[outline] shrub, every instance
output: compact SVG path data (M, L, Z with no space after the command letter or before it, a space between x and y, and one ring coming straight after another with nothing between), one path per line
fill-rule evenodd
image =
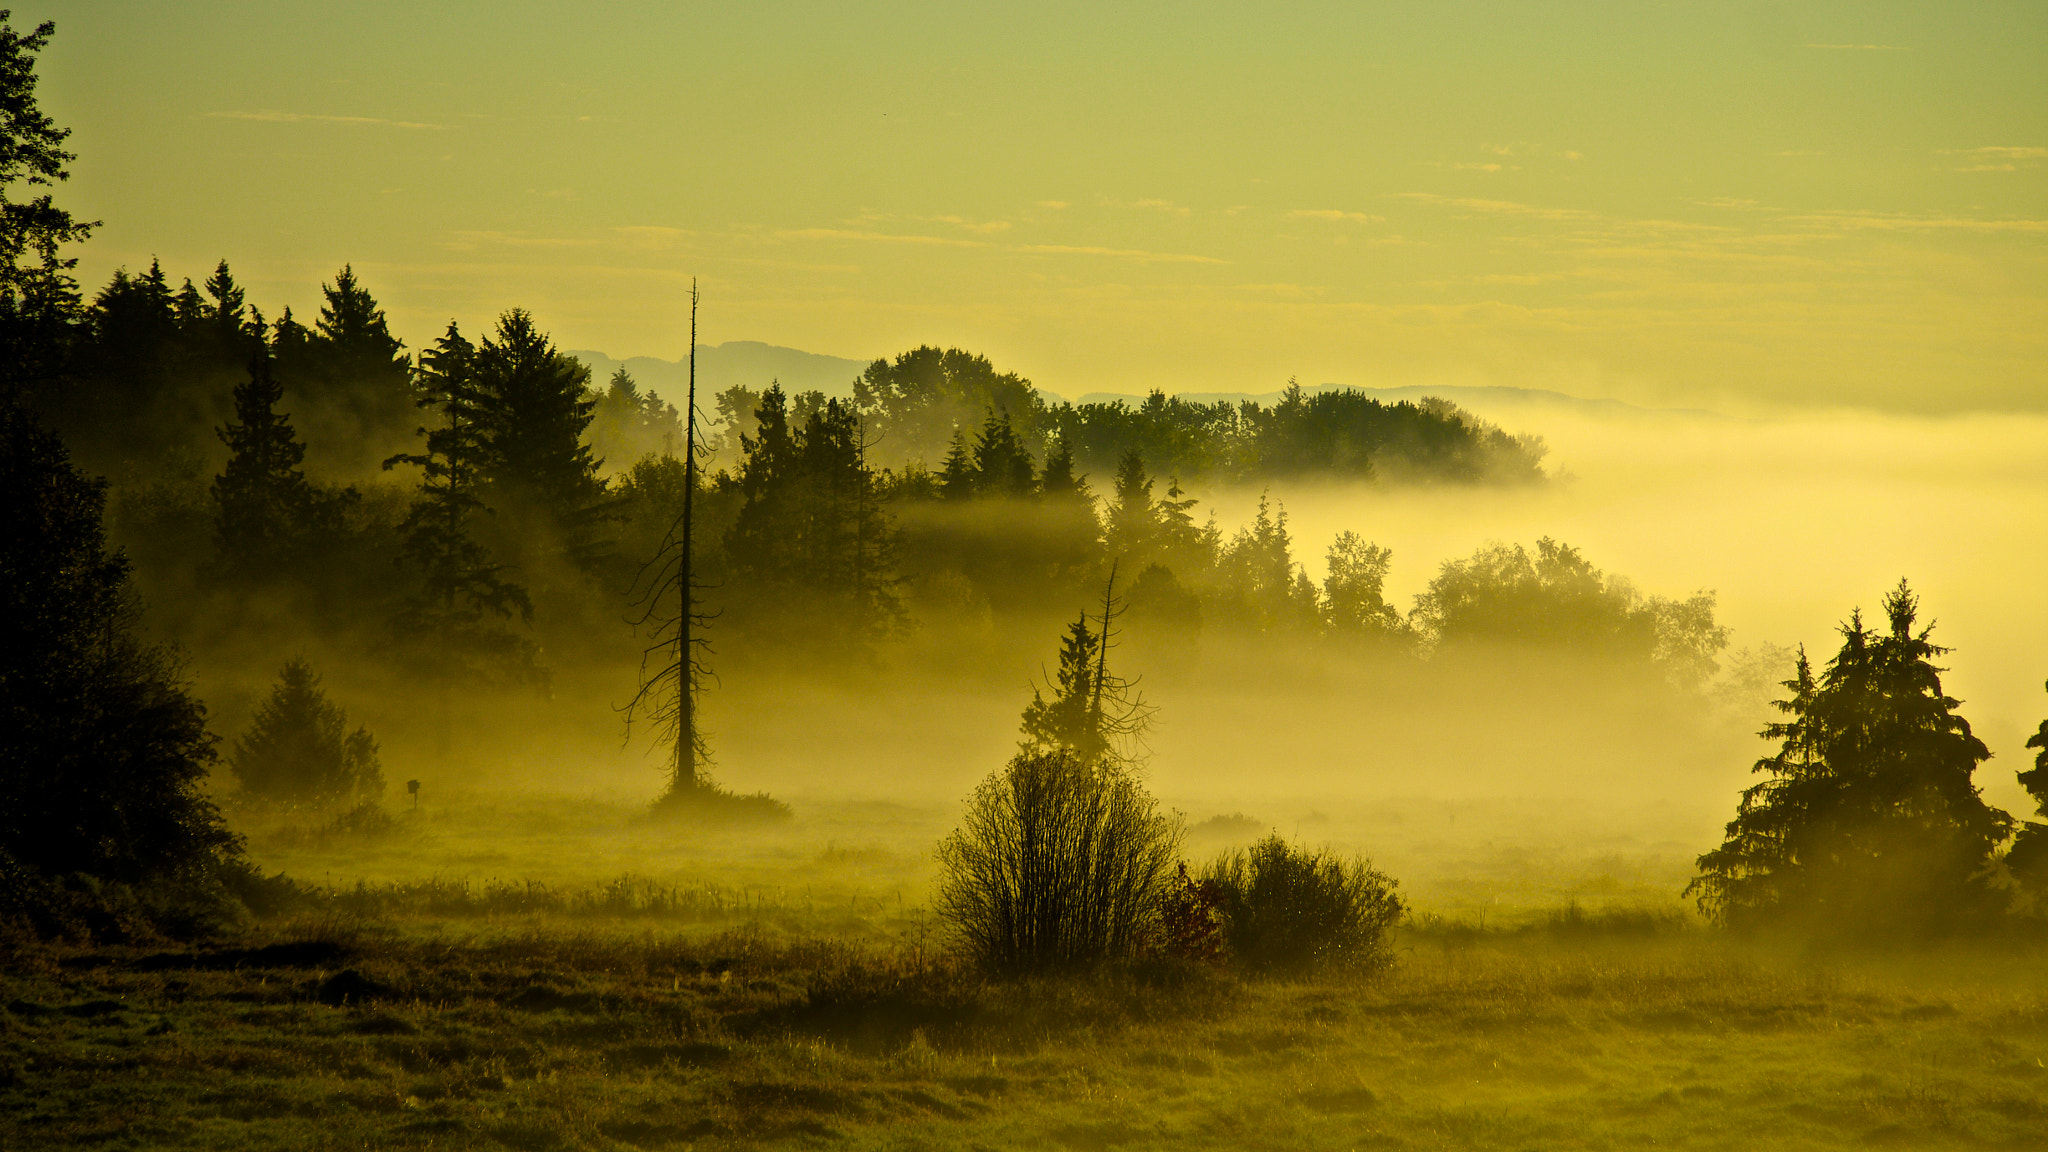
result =
M376 742L364 727L348 733L346 712L328 699L317 677L305 660L296 657L284 666L277 686L256 715L248 732L237 740L228 761L239 783L251 795L270 800L329 803L357 796L378 797L385 786Z
M1159 912L1170 891L1181 834L1180 821L1159 815L1156 803L1129 771L1111 764L1088 765L1066 750L1021 753L982 783L968 803L962 826L941 844L938 855L943 871L936 908L971 962L989 973L1020 975L1077 969L1134 956L1156 935Z
M1225 936L1235 960L1249 970L1270 973L1298 973L1320 968L1379 969L1391 962L1386 936L1406 910L1395 892L1396 882L1360 859L1348 861L1293 846L1275 833L1246 850L1224 855L1209 869L1205 879L1219 893Z

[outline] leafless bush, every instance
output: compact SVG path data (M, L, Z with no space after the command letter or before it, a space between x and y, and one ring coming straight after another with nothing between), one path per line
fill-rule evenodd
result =
M1021 753L983 782L969 802L963 823L939 848L943 874L936 906L969 960L988 972L1012 976L1077 969L1137 955L1152 936L1162 902L1172 882L1182 831L1179 820L1159 815L1156 803L1129 771L1111 764L1088 765L1066 750Z

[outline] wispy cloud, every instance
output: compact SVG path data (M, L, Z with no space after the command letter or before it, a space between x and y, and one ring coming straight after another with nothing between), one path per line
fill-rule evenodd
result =
M780 230L773 233L777 238L788 240L844 240L929 246L988 247L985 242L953 237L885 233L846 229L811 228L791 230Z
M1336 222L1379 223L1384 222L1384 217L1377 215L1353 211L1334 209L1300 209L1289 211L1286 215L1290 218L1313 219Z
M310 114L266 110L253 112L215 112L206 114L211 118L278 123L315 123L387 127L416 130L446 130L446 125L374 117Z
M2048 232L2048 219L1935 216L1887 213L1840 211L1795 216L1788 219L1845 231L1942 231L2039 234Z
M1560 221L1582 221L1599 219L1598 214L1582 210L1532 205L1509 201L1477 198L1453 198L1430 193L1392 193L1393 198L1450 206L1478 213Z
M2048 159L2048 147L2026 146L1987 146L1975 148L1938 150L1938 154L1974 161L1952 169L1961 172L2009 172L2037 168L2041 160Z
M1166 199L1154 198L1145 198L1130 202L1108 201L1102 202L1108 206L1159 212L1168 215L1184 218L1191 216L1193 209Z
M1860 51L1904 51L1909 50L1902 46L1862 43L1809 43L1802 46L1809 49Z
M2028 146L1987 146L1967 149L1942 149L1939 154L1988 157L1996 157L2008 159L2041 159L2048 158L2048 147Z
M1023 253L1085 255L1125 258L1148 263L1191 263L1223 265L1231 262L1219 258L1190 254L1149 252L1151 251L1089 246L1043 244L1013 246L1008 250Z
M931 222L949 224L977 233L990 234L1009 230L1013 225L1007 220L972 221L955 215L944 215L922 218Z
M1040 200L1035 203L1039 207L1054 210L1062 210L1070 207L1070 202L1059 200Z
M458 230L451 233L451 238L446 246L454 250L467 251L486 246L521 248L562 249L601 247L604 241L588 237L563 237L531 236L524 233L488 230Z

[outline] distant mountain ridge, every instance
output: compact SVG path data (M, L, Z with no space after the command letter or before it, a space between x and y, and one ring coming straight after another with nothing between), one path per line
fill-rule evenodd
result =
M730 341L717 345L698 345L696 350L699 405L708 410L712 396L736 384L760 391L772 381L779 381L787 393L816 390L832 396L850 397L853 382L873 361L829 356L752 341ZM688 385L688 362L641 356L620 361L598 351L565 349L565 353L591 368L593 385L601 389L618 367L624 367L643 391L652 389L666 401L680 405Z
M701 405L708 407L710 397L735 384L758 390L777 380L789 394L813 389L829 396L850 397L854 380L874 361L825 355L753 341L729 341L721 344L697 346L697 371ZM1308 393L1352 389L1389 404L1437 396L1496 423L1558 411L1617 420L1669 417L1726 418L1707 410L1648 407L1611 399L1590 399L1552 390L1504 386L1421 386L1375 387L1329 383L1303 387ZM679 404L687 386L688 363L641 356L621 361L593 350L570 350L565 353L588 365L599 388L622 365L643 390L652 389L668 401ZM1261 392L1178 392L1180 399L1195 403L1252 401L1267 407L1284 394L1280 390ZM1145 394L1091 391L1074 399L1075 404L1123 401L1133 406L1144 403ZM1050 403L1068 398L1039 386L1038 393Z

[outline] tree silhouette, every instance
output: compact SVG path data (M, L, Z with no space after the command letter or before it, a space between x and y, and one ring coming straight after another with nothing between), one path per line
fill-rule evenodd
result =
M299 559L324 507L300 468L306 449L293 432L288 415L275 410L283 391L273 375L270 354L259 345L249 364L249 379L234 389L235 420L216 432L231 454L211 489L216 508L215 531L218 552L226 570L245 577L276 576Z
M421 483L401 525L401 561L417 570L422 581L394 623L401 636L441 679L495 672L523 678L533 673L533 646L501 626L514 615L530 622L533 608L525 588L503 576L508 566L496 561L472 529L478 516L490 513L482 497L486 451L482 410L486 398L474 383L474 348L452 321L444 334L422 358L420 407L436 414L436 426L419 428L425 451L395 456L383 462L387 469L402 463L422 468Z
M308 662L296 657L284 665L275 688L256 713L247 732L237 739L228 758L233 773L245 792L267 800L328 804L360 796L375 798L385 789L377 744L365 727L349 731L346 711L329 699Z
M2019 830L2006 859L2008 867L2037 900L2048 891L2048 823L2028 819ZM2036 816L2048 821L2048 720L2043 720L2036 733L2028 738L2025 747L2036 750L2033 769L2018 773L2018 781L2036 803Z
M1028 755L1065 754L1086 768L1121 769L1137 764L1137 748L1154 712L1130 681L1111 671L1108 657L1121 630L1116 626L1125 608L1116 591L1116 569L1113 563L1097 612L1092 618L1085 610L1069 628L1062 642L1057 670L1044 690L1035 687L1022 716L1020 748Z
M77 220L45 190L69 178L65 166L76 156L62 147L71 130L59 127L37 104L36 58L54 35L55 25L47 20L25 35L13 30L5 10L0 10L0 403L14 404L28 389L46 385L58 377L81 299L72 273L77 259L61 255L63 246L84 240L96 224Z
M862 424L851 408L832 398L810 412L801 427L792 423L782 389L772 386L761 398L756 436L743 439L744 455L736 485L741 502L725 538L725 553L744 617L755 631L859 650L894 627L901 614L895 559L898 535L877 491L877 478L867 462Z
M228 832L201 788L215 753L203 706L186 692L172 652L140 643L133 634L134 606L125 557L107 550L102 523L106 486L73 468L61 443L13 404L0 409L0 565L0 872L17 865L49 875L80 873L127 882L162 881L215 874L239 860L239 839Z
M1323 614L1328 627L1338 635L1357 638L1395 639L1406 636L1406 626L1397 610L1384 601L1384 582L1391 562L1391 550L1366 541L1354 531L1344 531L1333 542L1327 554L1328 572L1323 589Z
M1699 858L1700 874L1687 889L1710 917L1741 926L1788 919L1838 932L1919 934L1955 928L1996 905L1984 878L1987 862L2010 828L2011 818L1982 801L1971 774L1990 753L1955 710L1959 702L1943 694L1934 658L1948 650L1930 643L1931 626L1914 632L1919 603L1903 580L1883 601L1889 630L1872 632L1857 613L1842 627L1843 647L1817 679L1802 649L1785 699L1776 704L1790 719L1768 726L1761 735L1781 742L1778 754L1759 760L1754 770L1769 777L1744 791L1723 845Z
M588 391L589 371L579 362L558 352L526 311L516 308L501 315L495 330L476 345L468 366L474 393L481 471L495 492L499 507L540 513L559 531L574 554L585 555L593 543L589 536L605 490L597 475L597 462L582 438L596 406Z

